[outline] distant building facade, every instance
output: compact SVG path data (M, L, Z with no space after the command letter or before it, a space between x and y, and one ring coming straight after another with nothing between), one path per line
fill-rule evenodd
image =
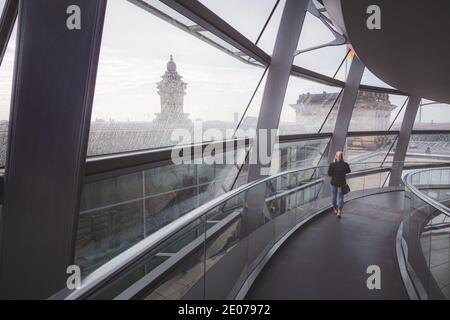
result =
M391 104L388 93L380 93L365 91L359 91L353 112L350 127L350 131L380 131L387 130L390 125L391 113L398 106ZM317 125L322 123L336 100L335 105L323 127L322 132L329 132L333 131L342 97L338 97L339 93L330 93L324 92L320 94L314 94L306 93L299 96L296 103L289 105L296 111L296 125L304 126L306 130L301 131L313 132L317 130ZM369 149L375 149L387 142L387 137L371 136L373 137L360 137L352 139L349 147Z
M178 73L176 63L171 55L164 74L161 76L161 80L156 83L157 93L160 97L160 112L155 114L155 119L152 121L129 122L117 121L98 121L92 122L91 127L90 140L88 152L89 155L104 154L161 147L173 145L178 141L171 141L172 132L177 129L184 129L192 133L193 123L189 118L189 114L184 112L184 98L186 94L187 83L182 80L182 76Z
M194 140L194 122L184 110L184 98L187 94L187 89L188 83L184 81L182 76L178 73L176 63L171 55L165 73L161 76L161 80L156 83L157 94L160 96L160 112L155 114L155 119L152 121L105 121L100 119L91 123L91 130L89 140L88 155L93 155L114 153L170 146L179 143L171 139L174 130L183 129L191 133L191 136ZM230 138L239 120L238 114L234 114L234 121L226 121L216 120L206 121L198 120L201 124L203 132L209 129L214 129L221 132L225 137ZM251 117L245 117L242 122L240 127L244 130L256 127L256 120Z
M157 83L158 95L160 96L161 112L156 114L156 118L153 122L154 124L175 127L181 125L191 124L193 122L188 119L189 114L184 112L183 107L184 101L184 97L186 94L187 83L182 80L182 76L178 74L176 64L173 60L173 56L171 54L170 60L167 64L167 69L165 73L161 78L163 79Z

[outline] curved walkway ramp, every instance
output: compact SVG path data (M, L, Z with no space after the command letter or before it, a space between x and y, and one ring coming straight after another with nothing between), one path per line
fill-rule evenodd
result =
M402 219L404 192L392 192L365 197L350 201L345 206L342 218L338 219L333 213L329 212L313 219L289 238L275 254L262 271L247 294L246 299L408 299L402 280L396 257L396 233ZM371 265L378 265L381 270L381 290L369 290L366 283L369 276L366 269Z

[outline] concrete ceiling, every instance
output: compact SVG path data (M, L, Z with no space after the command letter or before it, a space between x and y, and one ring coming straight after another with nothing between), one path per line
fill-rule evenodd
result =
M435 101L450 103L450 0L322 0L335 25L345 33L359 58L363 61L367 68L386 83L402 91ZM381 29L370 30L367 26L367 20L371 15L366 12L370 4L379 6L381 14Z

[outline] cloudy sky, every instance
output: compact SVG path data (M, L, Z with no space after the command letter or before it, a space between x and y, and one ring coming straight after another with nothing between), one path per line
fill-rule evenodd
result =
M190 114L190 119L217 120L232 121L235 112L241 116L263 72L262 69L245 64L124 0L110 0L108 3L93 110L93 119L111 119L123 121L150 121L160 109L159 97L157 93L156 84L165 71L167 62L172 53L177 64L179 73L188 84L184 107L185 112ZM251 40L255 42L276 0L199 0ZM346 47L329 47L300 55L295 58L295 64L332 76L346 51ZM16 36L14 31L0 69L0 120L8 120L14 56L14 51ZM281 121L294 121L294 111L288 106L295 103L299 94L304 93L338 92L339 89L292 77L286 95ZM332 39L330 32L314 16L308 15L299 43L301 49L328 42ZM259 43L260 47L271 55L284 2L280 5ZM423 112L423 120L428 121L444 113L450 118L449 110L438 106L435 111ZM375 85L384 85L369 72L365 73L363 83ZM256 117L261 97L262 87L248 113ZM162 9L164 5L155 0L146 1ZM392 97L392 103L400 105L403 99ZM344 68L338 77L342 79L344 75ZM6 0L0 0L1 8Z

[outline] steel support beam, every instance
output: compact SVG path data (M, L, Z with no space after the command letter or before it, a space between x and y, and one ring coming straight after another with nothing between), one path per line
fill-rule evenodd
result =
M310 0L287 0L284 8L276 40L271 63L269 67L256 129L257 133L255 142L260 146L260 142L266 141L267 156L271 156L275 141L271 141L270 130L276 130L278 126L292 65L300 36L302 26ZM251 164L249 168L248 181L253 181L262 177L261 172L263 168L261 159L258 153L258 148L253 148L250 159L256 164Z
M329 164L333 161L335 153L340 150L343 150L346 140L347 134L358 93L358 91L362 76L365 68L363 64L356 55L355 55L351 64L347 80L342 94L342 98L337 117L333 135L330 145L328 157Z
M92 105L106 4L106 0L21 0L19 4L18 31L15 64L5 181L5 196L2 217L0 269L0 299L44 299L66 286L67 267L73 263L82 179L84 171ZM73 17L80 18L79 30Z
M267 174L270 168L270 163L262 163L259 153L260 149L267 151L267 158L271 158L275 143L271 130L277 130L294 57L303 23L310 0L287 0L282 15L271 62L269 68L258 119L256 136L250 156L250 163L248 177L249 182L256 180ZM265 232L271 232L270 224L266 224L264 228L260 228L267 218L268 211L265 206L266 184L263 183L249 191L245 196L246 206L242 219L242 233L248 236L248 263L250 269L254 265L258 264L259 254L269 247L270 238Z
M404 161L406 156L407 150L417 113L420 104L421 98L416 96L410 96L405 112L401 127L393 160L393 164L391 172L391 177L389 182L389 186L397 186L402 184L402 173L404 165Z
M210 10L198 0L160 0L166 5L188 18L194 22L240 50L254 59L265 65L270 64L270 56L222 19L216 14ZM138 0L130 0L134 3L141 2Z

